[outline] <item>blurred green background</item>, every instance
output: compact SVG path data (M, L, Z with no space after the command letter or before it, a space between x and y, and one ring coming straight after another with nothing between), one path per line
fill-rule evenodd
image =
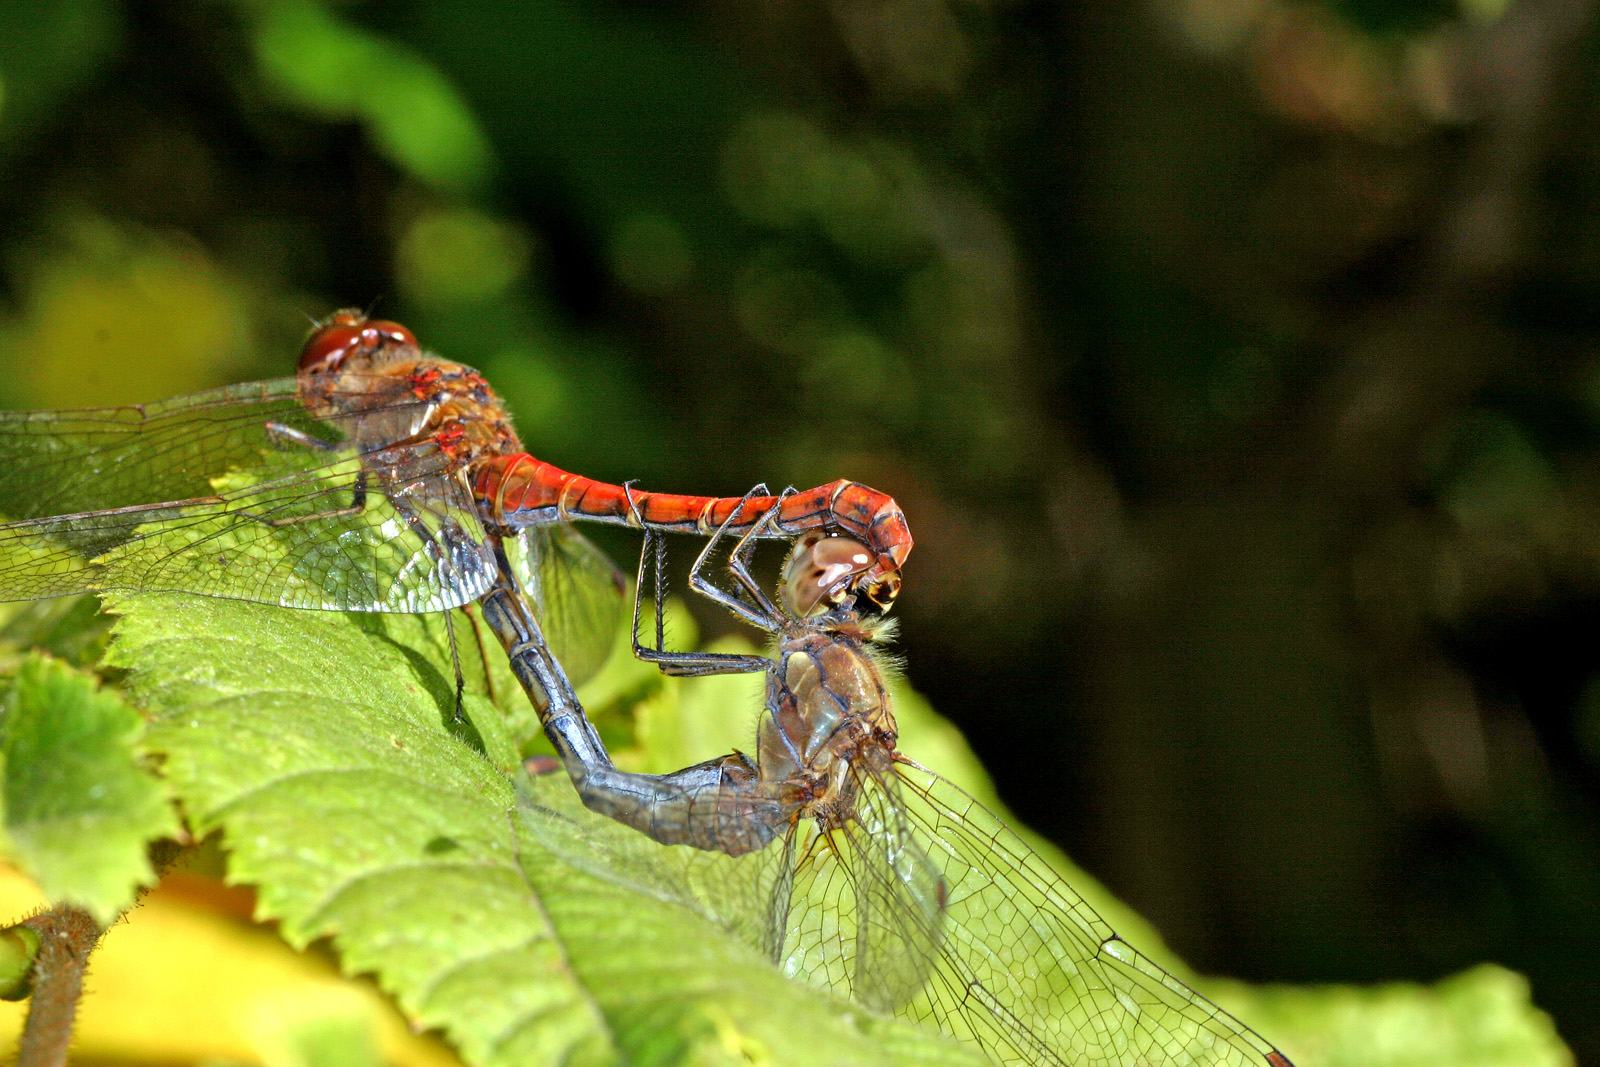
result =
M1486 959L1523 971L1583 1061L1600 1054L1600 154L1595 2L1474 0L770 0L321 3L255 0L0 0L0 405L22 408L129 402L288 372L311 315L372 304L443 354L483 369L510 403L529 449L564 468L662 490L714 493L853 477L895 494L918 538L900 608L908 675L973 741L1014 809L1104 878L1199 968L1261 981L1432 979Z

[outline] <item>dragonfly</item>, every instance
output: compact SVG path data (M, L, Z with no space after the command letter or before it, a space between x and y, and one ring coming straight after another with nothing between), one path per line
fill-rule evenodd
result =
M531 760L523 787L524 823L558 855L615 882L686 905L720 923L765 953L788 975L834 990L872 1009L927 1022L1006 1065L1292 1067L1285 1054L1121 939L1061 877L994 814L954 785L897 750L898 732L881 649L891 630L882 615L864 615L839 577L872 567L874 550L849 536L813 530L796 538L774 602L750 575L750 547L771 520L765 516L742 535L727 561L734 589L718 588L704 573L724 529L709 539L690 573L693 587L775 639L770 656L663 650L662 540L647 531L634 595L634 651L671 676L763 671L767 689L753 756L737 752L703 764L707 781L653 807L650 837L691 849L664 849L541 799L542 762ZM654 546L656 630L654 647L639 642L640 612Z
M540 722L587 799L599 807L677 791L676 780L618 772L573 694L573 684L603 663L622 609L625 582L609 560L571 527L574 520L632 525L660 534L763 526L762 536L786 538L814 529L847 530L873 546L875 560L837 593L892 605L913 539L893 498L849 480L753 500L651 493L571 474L526 453L501 401L477 371L423 350L407 327L345 309L317 324L304 344L294 377L226 387L151 404L93 409L0 413L0 600L34 600L87 592L178 592L321 610L432 613L478 603L539 714Z

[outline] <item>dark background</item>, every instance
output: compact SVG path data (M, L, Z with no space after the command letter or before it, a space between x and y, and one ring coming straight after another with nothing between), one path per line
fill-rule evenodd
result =
M1016 811L1103 877L1200 969L1264 981L1431 979L1489 959L1522 971L1582 1059L1600 1063L1600 834L1600 140L1594 4L1569 0L1142 0L703 0L693 3L307 3L0 1L0 404L54 408L140 400L289 371L310 316L373 302L443 354L480 367L510 401L529 448L568 469L663 490L737 494L758 480L806 487L846 475L894 493L918 538L900 608L909 678L967 733Z

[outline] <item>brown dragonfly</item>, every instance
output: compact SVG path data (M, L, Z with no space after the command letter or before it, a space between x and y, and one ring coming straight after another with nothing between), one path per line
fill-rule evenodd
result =
M775 638L771 656L662 651L661 538L647 531L640 563L634 613L634 653L672 676L764 671L767 692L752 757L738 751L679 773L680 792L620 811L589 801L589 806L646 831L656 841L694 846L666 850L603 819L588 817L531 775L524 782L525 820L538 838L572 864L638 890L677 901L720 923L767 954L785 973L844 994L872 1009L925 1021L1007 1065L1071 1067L1292 1067L1271 1044L1122 940L1060 876L997 817L953 784L897 751L898 729L879 650L890 629L882 618L861 615L842 576L874 567L875 550L851 537L809 531L796 540L775 603L750 576L750 547L774 520L769 512L748 529L728 558L735 589L720 589L705 576L706 564L725 531L741 528L735 512L695 561L693 587ZM656 645L641 645L638 620L653 547L656 581Z

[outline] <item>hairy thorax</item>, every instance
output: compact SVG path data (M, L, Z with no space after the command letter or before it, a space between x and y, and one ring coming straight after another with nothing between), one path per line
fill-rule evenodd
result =
M802 815L816 818L826 826L847 822L853 812L852 768L887 773L895 748L897 729L890 699L867 641L862 636L812 632L784 640L768 680L768 707L773 711L762 723L758 746L760 774L767 781L787 781L802 786Z
M522 450L503 404L480 374L461 364L426 356L408 345L397 349L387 349L368 357L347 359L339 369L301 374L301 401L313 416L338 421L357 448L364 452L379 448L414 445L433 445L457 465L469 470L490 457Z

